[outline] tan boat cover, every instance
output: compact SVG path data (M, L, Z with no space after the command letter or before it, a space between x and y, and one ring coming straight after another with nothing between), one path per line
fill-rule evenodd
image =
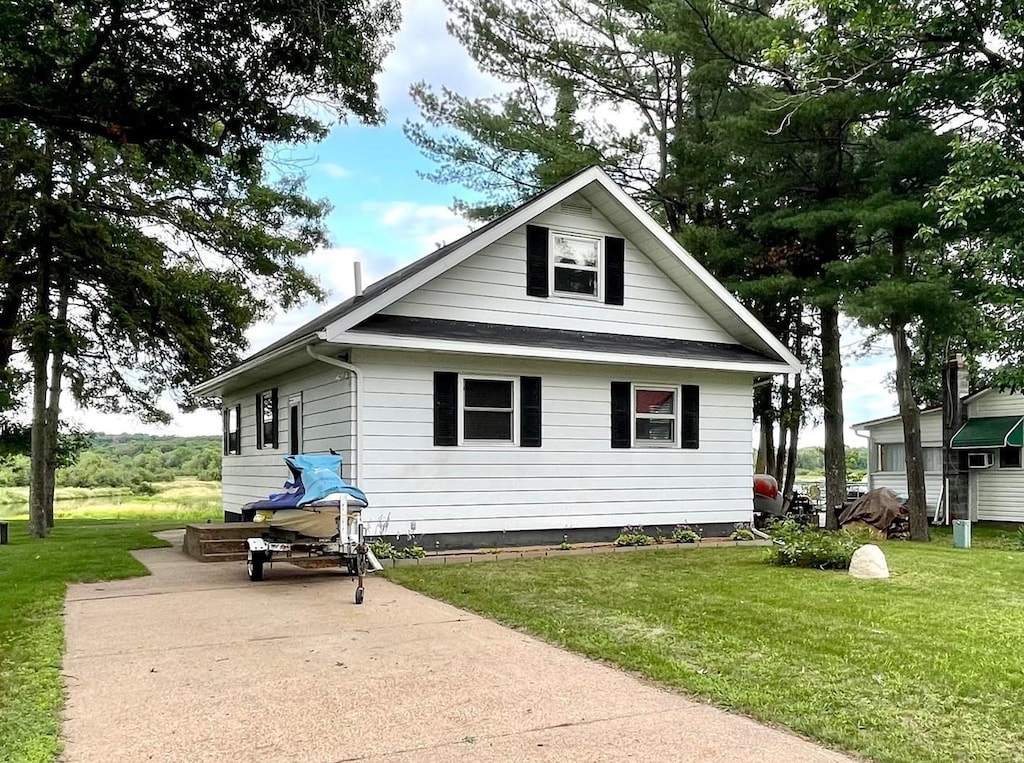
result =
M890 488L878 488L867 493L854 501L846 504L838 519L838 523L842 527L854 522L862 522L872 526L883 532L887 532L896 519L907 515L907 510L897 495Z
M314 538L330 538L338 535L339 507L335 506L313 507L302 509L283 509L274 511L264 510L258 510L253 518L253 522L265 522L273 528L290 531Z

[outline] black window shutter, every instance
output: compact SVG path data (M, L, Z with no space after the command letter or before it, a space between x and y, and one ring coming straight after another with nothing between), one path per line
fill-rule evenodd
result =
M256 427L256 448L261 450L264 446L264 417L263 394L258 392L255 397Z
M526 265L527 295L538 297L548 297L549 293L548 272L549 274L548 253L549 236L547 228L530 225L526 225Z
M631 448L631 432L630 419L632 414L630 397L631 393L631 384L627 382L612 382L611 383L611 448Z
M271 399L271 439L267 442L268 447L276 448L279 446L278 397L278 392L277 388L273 388L270 393Z
M604 265L605 285L605 304L624 305L624 239L615 237L605 237Z
M458 386L458 374L450 372L434 372L434 446L457 446Z
M542 443L542 404L541 377L520 377L521 414L520 419L520 447L540 447Z
M224 409L222 413L222 423L223 445L223 455L228 455L230 452L230 419L231 413L229 409Z
M699 385L681 385L681 447L685 449L699 449Z
M237 404L234 408L234 437L233 452L237 454L241 454L241 440L242 436L241 431L241 412L242 408L241 404Z

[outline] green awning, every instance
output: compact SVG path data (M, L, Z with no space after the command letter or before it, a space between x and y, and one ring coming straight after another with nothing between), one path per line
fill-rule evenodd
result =
M999 448L1007 446L1024 447L1024 417L1016 416L1007 417L983 417L971 419L953 435L951 447L955 449L988 448Z

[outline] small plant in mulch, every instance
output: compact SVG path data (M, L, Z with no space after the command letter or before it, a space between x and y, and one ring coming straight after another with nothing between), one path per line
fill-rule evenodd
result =
M685 524L675 526L670 539L675 543L696 543L701 540L702 535L698 528L695 528Z
M734 531L729 535L729 539L736 541L752 541L756 539L752 531L744 524L741 523L736 525Z
M404 558L419 559L425 557L425 550L419 546L414 545L400 549L398 558Z
M644 532L643 527L639 526L627 526L622 528L619 535L613 543L617 546L647 546L654 543L654 538Z
M397 558L397 552L394 545L382 539L378 538L373 540L369 544L369 549L377 559L386 559Z
M568 541L564 541L556 547L556 550L561 550L565 551L572 550L573 546Z

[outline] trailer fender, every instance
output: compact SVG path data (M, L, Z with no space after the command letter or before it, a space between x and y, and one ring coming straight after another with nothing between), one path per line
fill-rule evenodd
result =
M269 551L269 545L263 538L255 537L246 538L246 547L249 552L265 552Z

